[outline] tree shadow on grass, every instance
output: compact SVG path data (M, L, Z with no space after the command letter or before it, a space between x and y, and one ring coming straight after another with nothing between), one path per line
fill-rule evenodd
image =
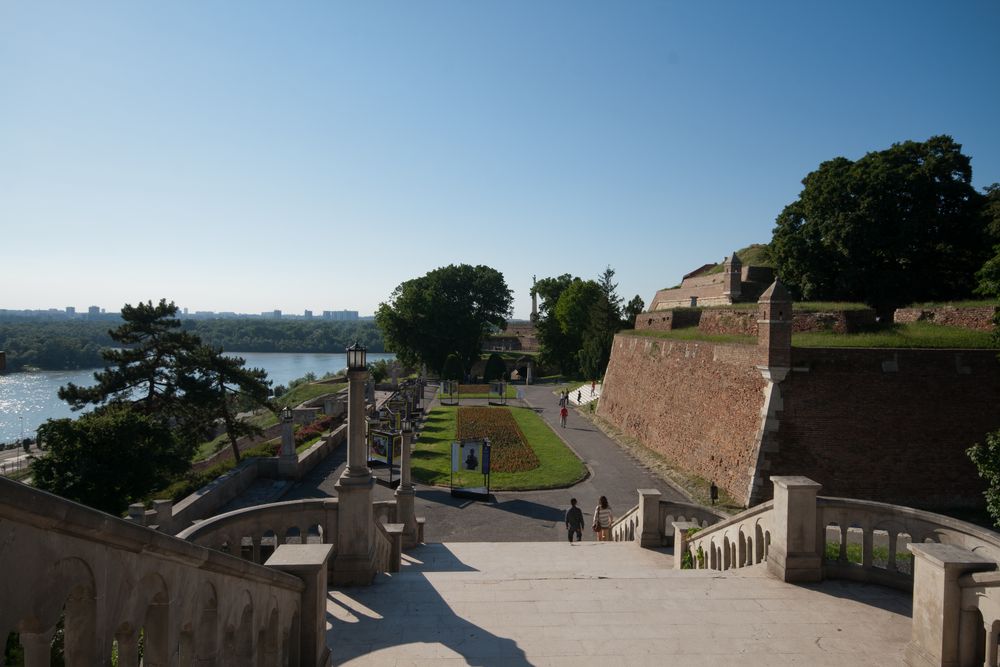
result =
M334 589L328 592L326 641L331 650L332 664L339 664L380 651L386 651L385 660L388 665L393 658L424 661L460 656L470 665L510 665L514 667L530 666L523 651L514 640L498 636L458 615L425 575L426 572L472 572L476 570L461 562L446 545L421 545L405 556L401 573L378 575L371 586Z

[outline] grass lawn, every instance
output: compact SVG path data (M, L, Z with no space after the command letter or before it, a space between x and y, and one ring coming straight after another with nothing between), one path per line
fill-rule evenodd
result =
M947 302L933 302L912 304L905 307L912 308L922 308L924 309L946 307L963 308L983 308L998 307L998 302L994 299L986 299L984 300L970 300Z
M877 331L847 334L841 334L829 332L810 332L793 334L791 344L795 347L847 347L870 348L938 348L981 349L993 347L992 332L972 330L923 322L894 324Z
M221 449L227 447L231 447L227 434L224 432L214 439L203 443L199 446L192 460L195 461L200 461L208 458ZM271 412L267 411L251 418L251 422L264 429L278 423L278 416Z
M582 479L586 473L584 465L541 418L528 408L493 407L497 410L509 410L540 461L540 465L535 469L518 473L491 473L491 489L496 490L525 490L566 487ZM451 443L455 439L457 407L443 406L431 411L412 452L412 473L414 478L424 483L445 486L449 485L451 470Z
M498 398L497 394L492 394L484 392L479 389L474 389L471 393L467 393L465 389L468 385L460 385L458 398L475 398L479 399L494 398ZM506 398L511 399L516 398L516 386L509 384L506 387ZM439 389L437 397L441 398L449 396L448 394L442 394ZM481 387L481 385L470 385L473 387Z
M345 383L331 383L315 382L313 383L303 383L288 391L276 400L277 404L282 407L288 406L294 407L305 401L309 400L328 393L336 393L348 385Z

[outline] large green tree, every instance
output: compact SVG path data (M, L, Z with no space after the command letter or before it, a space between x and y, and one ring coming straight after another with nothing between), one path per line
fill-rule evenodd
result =
M186 470L193 451L192 442L180 437L162 420L146 414L126 403L116 403L101 407L76 419L47 420L39 429L39 438L46 444L47 454L32 463L33 484L39 488L113 514L121 514L131 502L138 500L151 490L165 485L171 477Z
M990 252L981 213L982 197L971 185L972 170L969 157L962 153L961 146L948 136L934 136L924 142L907 141L866 155L855 162L841 156L823 163L802 181L804 187L797 200L786 206L777 219L770 248L779 276L798 298L813 300L861 300L883 310L915 301L952 299L968 296L976 283L973 277Z
M179 382L184 404L190 412L190 416L208 425L220 420L225 429L235 460L239 462L241 458L237 442L240 437L260 434L263 430L250 421L238 418L239 409L269 407L269 388L271 383L262 368L245 368L245 358L224 355L222 348L205 345L200 345L182 359L186 367Z
M425 362L430 368L441 371L448 353L458 352L467 368L479 355L483 340L488 333L505 327L512 306L512 294L501 273L490 267L461 264L438 268L421 277L406 281L395 289L387 302L380 304L374 318L383 334L387 347L393 350L404 363L415 366Z
M535 322L536 336L539 342L540 361L544 366L558 368L561 373L568 375L575 374L578 367L576 356L578 348L574 344L572 337L564 333L555 312L559 299L563 292L579 278L575 278L568 273L557 277L546 278L536 281L533 287L533 293L540 299L538 320Z

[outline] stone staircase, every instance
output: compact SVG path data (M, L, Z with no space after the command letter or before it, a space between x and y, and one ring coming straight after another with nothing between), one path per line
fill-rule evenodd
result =
M882 587L834 580L807 586L788 585L769 577L761 565L728 572L674 570L672 557L667 551L638 548L634 543L452 543L423 545L407 554L401 573L380 576L372 587L332 589L328 600L328 643L334 664L365 665L608 665L610 659L622 665L900 665L910 633L911 596Z

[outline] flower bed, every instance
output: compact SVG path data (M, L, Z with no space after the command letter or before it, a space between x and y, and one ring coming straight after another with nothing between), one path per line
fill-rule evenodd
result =
M539 460L508 409L485 407L462 407L458 409L457 424L457 437L463 439L488 438L491 444L491 472L523 472L539 467Z

